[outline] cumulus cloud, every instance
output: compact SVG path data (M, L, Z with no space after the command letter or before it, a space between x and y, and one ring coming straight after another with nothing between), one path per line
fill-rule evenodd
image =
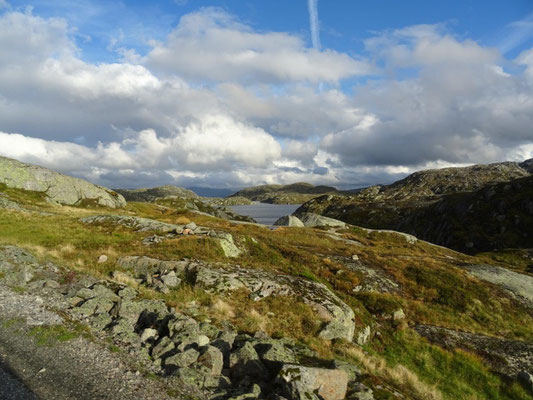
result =
M356 106L370 113L368 124L354 126L346 130L330 133L321 141L324 149L340 155L343 162L348 165L393 165L414 166L440 160L450 163L467 163L499 161L512 155L515 147L532 140L533 136L529 128L533 122L533 88L527 81L528 68L525 73L512 75L504 71L500 64L500 56L497 50L483 47L469 40L460 40L439 31L442 27L419 26L386 34L368 41L367 45L387 68L395 67L395 73L362 87L354 100ZM403 68L411 68L417 71L415 77L397 78ZM522 64L529 65L529 53L524 53L519 59Z
M420 25L383 33L367 40L364 59L337 52L310 48L295 34L279 32L259 32L220 9L207 8L184 16L165 41L152 43L150 52L144 55L121 47L122 61L95 64L85 61L72 36L76 29L60 18L45 18L9 10L0 15L0 132L0 154L77 175L111 187L144 186L168 183L222 187L239 187L253 184L304 181L348 188L388 182L420 168L533 157L533 49L525 51L514 60L504 60L498 50L450 34L445 25ZM348 92L342 80L373 72ZM319 91L314 83L323 81L330 84Z
M261 129L245 125L226 116L211 115L202 121L193 122L170 137L159 137L155 131L151 129L133 133L121 142L100 143L94 148L67 142L50 141L28 137L18 134L0 133L0 146L2 155L48 166L51 168L64 170L72 169L77 165L84 165L89 169L95 168L104 169L171 169L184 170L230 168L234 166L242 168L251 167L265 167L282 155L279 143Z
M232 82L275 83L293 81L327 82L335 83L344 78L365 74L371 71L369 64L355 59L345 54L329 50L322 51L306 48L302 39L294 35L276 32L257 33L249 26L243 24L234 17L219 9L209 8L182 17L178 25L164 43L156 43L153 49L146 58L146 63L151 67L171 75L175 74L196 81Z

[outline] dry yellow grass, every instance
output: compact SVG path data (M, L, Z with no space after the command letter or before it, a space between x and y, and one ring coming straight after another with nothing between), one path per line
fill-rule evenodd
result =
M360 348L349 344L344 350L346 355L358 361L367 373L381 377L392 384L396 385L412 395L415 399L426 400L442 400L442 394L436 388L421 381L416 374L404 366L400 364L393 367L389 366L384 359L367 354Z
M212 309L217 316L221 319L230 319L235 317L235 313L233 307L229 304L221 299L217 299L212 306Z

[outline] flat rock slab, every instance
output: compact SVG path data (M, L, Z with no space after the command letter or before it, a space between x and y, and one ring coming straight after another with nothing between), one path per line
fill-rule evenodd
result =
M184 228L184 226L166 223L152 219L121 215L97 215L95 216L88 217L81 219L82 222L88 224L101 224L110 223L127 227L139 231L153 231L161 233L167 233L175 231L181 232Z
M533 277L515 272L501 267L482 264L480 265L468 265L463 267L472 275L480 279L494 284L500 287L512 297L519 302L528 308L533 309Z
M418 333L431 341L449 349L460 348L474 352L485 358L492 368L498 372L513 378L517 378L520 373L525 373L533 374L533 343L503 339L449 329L435 326L425 325L417 325L415 328Z

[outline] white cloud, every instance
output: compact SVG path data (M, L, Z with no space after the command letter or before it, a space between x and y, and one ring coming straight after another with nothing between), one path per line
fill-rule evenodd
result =
M146 58L146 64L164 73L178 75L192 80L222 82L231 81L261 83L304 81L316 82L321 81L335 83L344 78L364 74L370 71L369 64L354 59L348 55L329 50L321 51L306 48L301 38L287 33L270 32L266 33L256 33L250 27L241 23L232 16L219 9L209 8L182 17L177 27L168 37L165 43L156 43L153 49Z
M112 186L146 186L171 182L184 185L239 186L263 183L305 181L352 187L389 181L418 168L516 159L531 155L533 112L533 49L523 52L513 63L503 60L497 51L466 39L457 39L443 26L414 26L380 35L366 41L367 60L359 61L341 52L310 50L299 37L288 33L258 32L218 9L206 9L184 16L166 42L153 43L153 50L145 57L125 48L116 48L123 58L121 62L93 64L85 61L71 36L75 30L62 19L48 19L17 12L5 12L0 19L0 131L18 134L0 133L0 154L43 165ZM366 72L373 63L382 67L379 74L358 83L351 95L339 85L342 79ZM329 81L330 85L318 92L310 82Z

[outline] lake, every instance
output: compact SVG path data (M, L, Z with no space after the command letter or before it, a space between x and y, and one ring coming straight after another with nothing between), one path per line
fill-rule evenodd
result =
M284 205L261 203L249 205L228 206L231 210L241 215L249 216L255 219L259 223L265 225L271 225L278 219L283 216L292 214L301 205Z

